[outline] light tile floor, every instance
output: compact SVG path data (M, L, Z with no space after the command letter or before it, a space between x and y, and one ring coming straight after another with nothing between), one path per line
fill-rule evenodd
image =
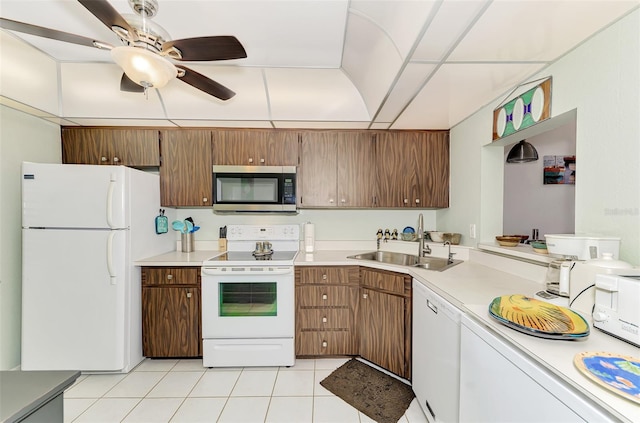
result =
M154 360L146 359L130 373L122 375L83 375L64 393L64 406L65 422L81 423L94 422L160 423L164 422L247 423L267 422L272 423L356 423L373 421L322 387L319 382L347 360L343 359L299 359L293 367L233 368L204 369L201 359L177 360ZM426 419L415 399L399 422L404 423L427 423Z

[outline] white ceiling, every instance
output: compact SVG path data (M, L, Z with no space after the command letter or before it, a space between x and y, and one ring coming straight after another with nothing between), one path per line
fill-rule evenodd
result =
M449 129L485 105L500 98L595 33L639 6L640 0L338 0L159 0L159 13L152 19L175 39L214 35L235 35L245 47L248 58L223 62L187 63L190 67L233 89L238 95L224 103L176 80L146 98L143 94L121 93L118 88L121 71L111 60L110 52L16 33L1 38L3 78L14 59L16 36L50 56L58 64L56 82L60 98L51 114L64 119L64 123L85 125L144 124L195 126L319 127L393 129ZM0 0L0 16L88 37L118 45L118 38L76 0ZM4 103L17 101L39 109L21 98L21 91L5 82L0 87ZM113 0L109 2L122 14L131 14L127 0Z

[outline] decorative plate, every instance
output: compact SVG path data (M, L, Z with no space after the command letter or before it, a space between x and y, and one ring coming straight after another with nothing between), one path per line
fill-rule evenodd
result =
M636 358L604 352L585 352L574 355L574 365L586 376L601 386L637 403L640 403L640 358Z
M584 318L570 309L522 295L517 294L496 297L489 306L489 312L490 316L511 328L533 336L551 339L574 339L589 336L589 326Z

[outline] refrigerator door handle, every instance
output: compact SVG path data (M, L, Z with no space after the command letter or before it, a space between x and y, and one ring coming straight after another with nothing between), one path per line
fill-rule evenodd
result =
M113 239L115 235L116 231L110 231L107 240L107 266L110 278L111 285L116 285L116 277L113 264Z
M107 217L107 224L110 228L114 228L113 221L113 193L115 188L116 182L116 178L114 174L111 174L109 185L107 193L107 205L106 203L107 211L106 209Z

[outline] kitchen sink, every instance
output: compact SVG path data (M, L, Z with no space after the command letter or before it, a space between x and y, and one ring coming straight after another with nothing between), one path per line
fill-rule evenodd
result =
M429 257L420 257L416 255L384 251L375 251L349 256L347 258L376 261L382 263L405 266L422 268L437 271L443 271L456 265L462 262L461 260L449 260L445 258Z

